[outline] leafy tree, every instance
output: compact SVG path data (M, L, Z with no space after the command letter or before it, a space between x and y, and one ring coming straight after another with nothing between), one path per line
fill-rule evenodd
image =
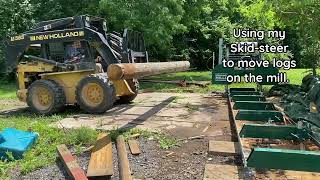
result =
M212 56L213 52L218 52L218 39L223 38L228 41L232 38L231 33L233 29L239 25L235 21L237 14L235 10L239 5L236 0L229 0L231 1L223 0L216 1L204 0L187 0L184 6L185 10L185 14L183 19L183 23L187 26L188 31L186 32L179 33L176 37L174 42L176 49L174 57L186 59L191 61L192 65L198 69L206 69L208 66L208 62L212 62Z
M212 61L211 57L214 51L216 55L218 51L218 39L222 37L225 41L230 43L236 41L232 35L233 28L244 28L269 30L286 28L287 34L287 39L283 42L277 41L273 39L265 39L266 43L278 44L282 43L290 45L295 57L301 66L317 66L311 59L315 62L320 62L319 55L319 32L317 29L320 25L318 15L320 10L319 6L320 2L309 0L302 1L296 0L282 0L278 1L260 0L215 0L217 1L208 0L94 0L0 0L0 21L1 25L0 32L0 41L9 35L23 32L32 26L34 22L83 14L97 15L106 18L108 22L110 31L114 30L119 31L128 28L143 32L145 37L146 43L153 58L160 59L190 60L194 67L201 69L206 69L208 62ZM271 58L277 56L280 58L288 58L289 54L267 54L266 57ZM3 55L0 49L0 66L3 59Z
M7 38L8 36L24 32L27 29L34 23L33 18L33 7L29 0L0 0L0 41L2 42L0 48L0 67L3 68L4 66L4 55L3 48L4 42ZM1 72L4 73L4 69L1 69Z
M313 75L317 74L316 70L319 65L320 61L320 56L319 58L320 50L320 32L318 29L320 25L319 15L320 11L320 2L311 0L306 0L302 1L296 0L290 0L286 1L282 0L283 1L278 1L274 2L276 5L278 13L281 18L288 28L296 32L296 36L300 40L296 42L299 50L302 50L294 52L297 56L302 58L301 60L303 64L311 65L313 70Z
M184 6L184 0L139 0L135 1L129 0L100 0L100 6L101 12L104 17L108 19L112 29L119 31L125 28L129 28L143 32L146 40L146 43L149 47L149 51L151 51L153 56L160 59L164 58L168 58L172 47L173 36L178 33L186 31L186 27L181 23L184 13L183 4Z
M184 44L180 43L178 48L176 49L177 57L190 58L193 65L200 69L206 68L208 63L212 61L211 57L213 52L218 55L218 39L223 37L226 42L232 43L239 40L234 38L232 33L233 29L238 28L261 30L271 30L281 26L280 20L276 15L273 4L264 0L253 1L249 0L240 1L236 0L220 0L216 1L202 0L197 1L191 0L187 0L185 4L185 9L184 23L188 28L188 32L177 37L177 42L184 42ZM269 58L276 56L268 54ZM185 41L180 40L184 37ZM275 44L280 42L271 42ZM283 56L287 58L287 55Z
M67 17L71 17L77 15L81 15L85 14L96 15L100 12L98 10L99 4L99 0L30 0L33 5L34 5L35 9L35 17L37 21L49 20L59 18Z

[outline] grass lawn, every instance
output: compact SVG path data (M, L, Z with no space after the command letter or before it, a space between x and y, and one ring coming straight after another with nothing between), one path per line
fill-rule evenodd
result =
M195 87L185 88L177 87L177 86L173 84L157 83L149 83L141 82L141 89L144 91L150 91L173 92L192 92L207 93L213 91L222 91L226 88L222 85L214 85L212 84L205 88ZM197 72L182 72L151 77L145 78L147 79L158 80L182 80L186 79L188 81L211 81L212 77L212 73L211 71L207 71L199 72L195 71ZM293 69L288 71L284 71L282 72L286 72L291 84L293 84L300 85L302 81L303 77L305 77L308 73L307 74L307 69ZM256 84L252 83L246 83L242 82L244 83L233 84L229 87L237 88L246 87L256 87ZM264 90L267 91L272 87L270 86L264 86Z
M16 97L16 84L15 82L11 83L7 83L7 82L3 84L1 82L0 87L0 99L15 99Z
M9 175L10 171L20 170L23 175L39 168L44 167L55 162L56 158L56 146L60 144L65 144L69 146L77 147L86 146L92 145L95 141L97 135L96 131L85 128L81 128L77 130L73 130L66 132L63 131L65 130L49 127L50 123L64 118L67 114L48 116L46 117L30 114L27 110L16 115L0 116L0 129L9 128L15 128L21 130L25 130L32 129L32 131L39 133L39 138L36 145L27 152L22 160L12 161L0 161L0 179L9 179Z

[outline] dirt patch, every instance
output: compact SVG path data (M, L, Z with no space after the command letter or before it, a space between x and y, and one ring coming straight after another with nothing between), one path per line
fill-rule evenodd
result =
M14 109L26 107L26 104L25 103L20 101L16 99L7 99L5 100L1 99L0 102L0 112L5 111L12 110Z
M84 126L96 129L105 130L110 130L115 128L124 129L139 128L144 129L165 131L178 137L185 137L193 135L200 135L204 133L203 130L207 125L218 126L212 122L224 121L228 121L226 99L220 95L210 94L205 94L161 93L141 93L132 104L124 105L117 105L112 109L101 115L81 115L77 117L69 117L53 124L51 126L69 128L78 128Z

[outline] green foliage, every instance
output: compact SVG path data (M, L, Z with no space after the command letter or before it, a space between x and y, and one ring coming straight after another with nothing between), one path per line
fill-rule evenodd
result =
M156 137L159 143L160 147L160 148L165 149L169 149L171 148L179 145L177 140L174 138L167 136L163 135L160 135L156 136Z
M85 127L81 127L81 128L73 130L72 131L67 133L67 138L69 142L69 144L78 145L87 145L94 144L96 140L97 136L97 132L94 130L90 128Z
M24 32L24 31L30 27L31 27L34 22L32 17L33 13L33 6L30 2L29 0L0 0L0 43L0 76L3 74L4 70L4 42L9 35L20 33Z
M2 82L1 86L0 87L0 100L15 99L16 97L16 84L14 83L8 83ZM1 104L0 107L1 109Z
M253 3L251 2L253 1L244 1L244 3L241 3L239 9L241 16L242 14L242 18L241 20L245 26L245 27L253 29L262 30L273 30L275 26L276 27L279 27L280 23L280 21L276 15L275 8L274 10L273 4L268 1L262 0L258 0Z
M118 0L100 0L100 7L101 11L109 21L112 28L117 30L121 30L127 27L131 29L137 30L144 33L145 38L150 51L156 56L160 57L163 56L167 56L172 46L171 41L172 43L173 36L179 32L182 32L186 30L186 28L181 22L182 17L183 19L184 9L183 10L184 0L141 0L137 1L125 0L120 1Z
M34 6L35 7L34 18L38 21L49 20L58 18L69 17L77 15L81 15L85 14L96 15L99 13L98 10L99 0L67 0L69 1L63 0L30 0L30 1Z
M320 33L318 29L320 25L320 21L318 17L320 12L320 2L312 0L306 0L302 1L298 0L291 0L287 1L281 0L283 1L275 1L274 4L276 5L278 14L281 18L283 22L292 33L291 39L295 39L289 42L295 46L294 52L294 56L302 59L297 59L300 64L306 67L313 67L313 74L316 75L316 69L320 63L320 59L319 55L320 51Z
M240 28L262 30L271 30L282 27L281 21L277 17L273 4L265 0L253 1L247 0L243 1L233 0L205 1L207 0L194 1L190 0L185 3L186 12L184 16L183 22L188 28L188 32L178 36L174 44L177 44L175 57L180 58L184 58L190 60L193 66L199 69L206 69L210 64L212 60L212 53L218 54L218 42L219 38L224 38L226 42L234 42L240 40L233 38L233 29ZM281 58L288 59L287 55L282 55ZM274 56L268 55L269 59L270 59ZM272 42L272 44L280 42Z
M33 6L30 2L29 0L1 0L0 3L0 27L1 25L0 32L0 37L3 38L9 35L20 33L24 31L31 26L33 22L32 18L33 12Z
M190 60L192 66L202 70L207 69L212 61L212 55L214 51L217 56L218 50L218 39L222 37L228 42L232 42L236 41L232 36L232 30L235 28L246 28L264 30L270 30L279 29L287 31L287 38L283 43L273 39L266 39L266 43L290 45L293 54L265 54L266 59L271 59L274 57L281 59L286 59L295 58L298 62L299 67L306 67L317 66L317 63L312 63L311 59L319 63L320 44L319 43L320 33L317 29L320 24L318 16L320 7L320 3L316 1L312 0L301 1L297 0L285 0L275 1L259 0L255 1L249 0L219 0L215 1L209 0L141 0L137 1L125 0L31 0L0 0L0 41L9 35L23 32L28 29L37 21L59 18L84 14L96 15L106 18L109 26L109 31L121 31L125 28L136 30L144 33L147 45L152 59L161 60L173 59L174 60ZM2 67L4 53L2 48L0 48L0 67Z
M0 129L11 127L16 128L22 130L26 130L31 129L35 132L39 133L39 138L35 146L30 149L24 156L23 160L13 161L7 161L9 162L0 161L0 178L5 179L10 171L14 168L20 169L22 174L25 174L40 168L45 167L55 162L56 158L56 146L62 144L66 144L70 149L75 148L75 153L80 152L80 147L93 145L95 141L97 136L97 132L91 129L86 128L82 128L73 130L66 130L54 128L49 126L50 123L61 119L65 117L65 115L54 115L47 117L39 116L30 114L26 112L24 112L19 115L13 115L5 117L0 116Z

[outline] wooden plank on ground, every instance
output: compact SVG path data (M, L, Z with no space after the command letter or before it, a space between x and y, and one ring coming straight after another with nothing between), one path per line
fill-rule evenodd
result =
M141 152L139 145L137 141L138 140L128 140L128 144L131 152L133 155L139 155Z
M112 176L113 174L113 170L112 149L112 144L110 136L109 136L105 133L101 133L98 137L94 147L93 147L90 160L89 163L87 174L88 177L93 177Z
M129 164L129 162L126 149L124 138L122 135L119 135L116 140L117 144L118 163L119 170L119 174L120 180L132 180L131 172Z
M68 149L67 149L66 145L62 144L62 145L57 146L57 150L58 154L64 165L70 177L71 176L73 179L78 180L87 180L87 178L84 171L81 169L77 162L75 156L74 158Z
M236 180L243 179L243 171L241 167L234 166L230 165L224 165L210 164L206 164L205 167L204 177L203 180Z
M210 154L224 156L234 156L239 154L239 152L238 143L236 142L220 141L216 141L210 140L209 143L209 149L208 153Z

